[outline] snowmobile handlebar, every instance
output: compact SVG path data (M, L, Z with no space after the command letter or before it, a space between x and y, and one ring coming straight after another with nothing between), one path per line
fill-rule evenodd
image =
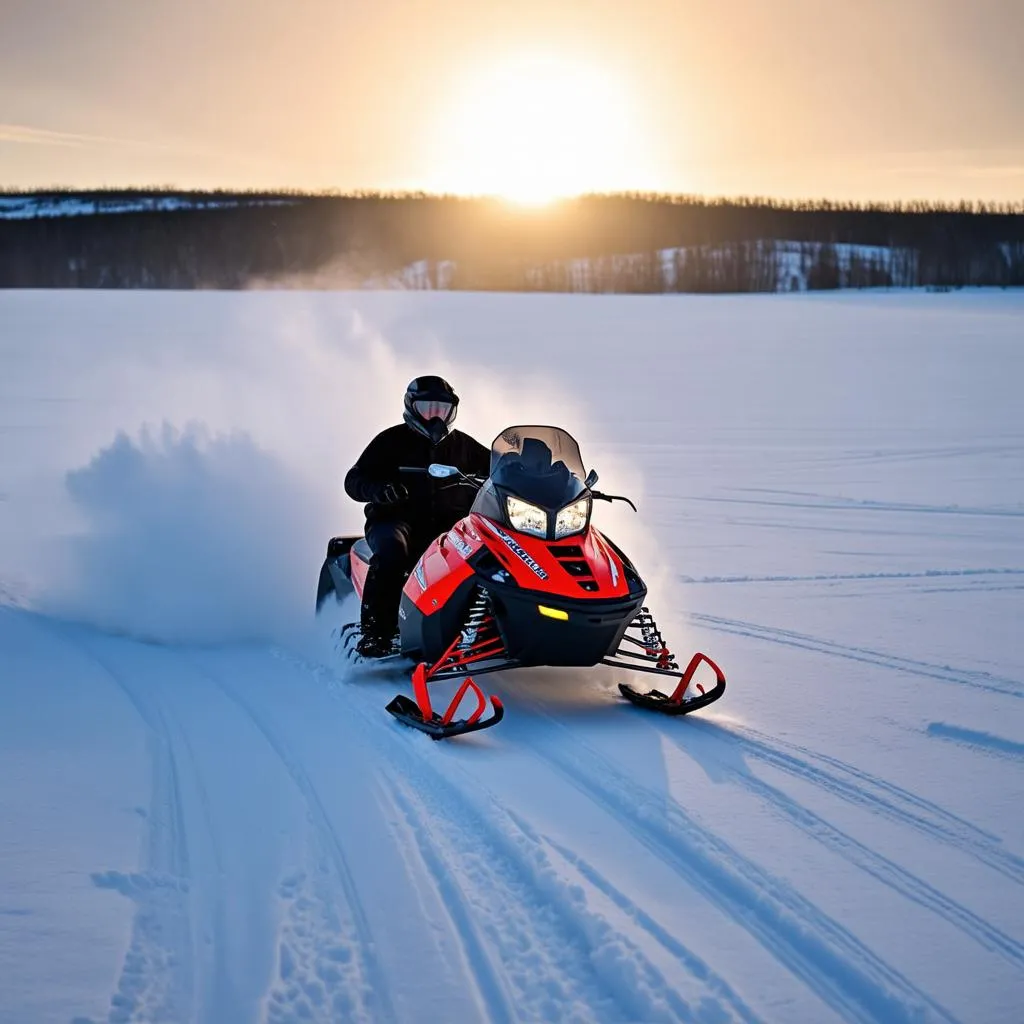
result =
M440 478L455 476L459 477L458 483L466 483L478 488L483 484L485 478L469 475L464 473L456 467L437 466L435 471L435 467L415 467L399 466L399 474L431 475ZM593 498L611 503L618 501L628 504L634 511L638 511L637 507L633 501L626 496L606 494L591 488L590 492ZM438 472L442 470L447 472Z
M441 485L440 490L463 486L470 486L478 491L482 485L485 478L468 475L454 467L436 467L440 469L450 470L450 472L441 473L430 471L434 468L398 466L399 474L420 475L428 475L440 480L456 477Z
M461 481L470 483L477 487L481 486L485 478L465 473L453 466L432 465L428 467L420 467L398 466L399 474L429 475L438 479L443 479L451 477L459 477Z
M612 503L616 501L620 501L629 505L634 511L638 511L637 507L633 501L629 498L624 496L606 494L595 490L591 490L591 494L594 499L606 501Z

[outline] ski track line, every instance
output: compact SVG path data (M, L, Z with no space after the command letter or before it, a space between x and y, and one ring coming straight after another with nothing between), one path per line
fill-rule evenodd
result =
M737 1019L750 1024L757 1024L760 1020L723 977L713 971L707 963L657 922L581 855L547 836L536 834L527 823L512 812L508 813L526 835L530 835L538 844L543 842L557 853L578 872L581 877L601 893L632 920L634 924L677 960L683 968L706 985L720 1002L734 1011ZM709 1017L715 1012L709 1009Z
M151 708L145 712L141 709L148 703L136 687L88 648L96 661L119 680L119 684L150 726L164 738L172 765L177 821L181 823L176 832L180 842L179 861L189 866L191 859L187 851L188 837L185 827L178 761L174 754L175 749L183 750L192 766L196 794L201 807L206 833L218 878L224 875L223 855L216 834L214 813L192 744L180 721L169 710L156 691L152 689ZM202 964L193 961L193 1003L197 1020L221 1024L237 1019L238 998L234 990L226 963L226 915L222 889L218 885L214 889L214 901L208 911L210 929L204 932L204 941L213 953L210 974L209 996L203 998ZM189 896L194 896L196 887L194 881L188 881ZM172 739L172 728L178 739ZM187 870L185 877L190 878L191 872Z
M82 652L105 673L132 704L146 728L151 760L152 785L143 871L126 875L118 871L94 872L91 879L97 887L117 891L137 904L131 938L108 1015L108 1024L147 1024L154 1021L196 1020L195 960L189 911L190 868L179 772L169 727L159 706L150 706L113 666L82 638L57 630L41 619L46 629L60 640Z
M901 895L950 922L985 948L1000 955L1018 967L1024 965L1024 945L895 862L860 842L776 787L752 775L720 764L736 783L785 817L802 832ZM680 751L689 752L682 739L667 729L659 728L658 732Z
M691 620L711 630L796 648L878 666L910 674L1020 699L1024 698L1024 682L986 672L960 669L846 645L780 628L699 613L690 613Z
M375 1021L391 1021L396 1019L385 977L374 952L373 935L344 851L344 846L331 821L318 792L298 760L249 703L209 669L196 665L196 669L213 684L250 719L282 763L306 802L315 828L323 839L336 869L352 918L355 934L353 954L361 959L365 977L363 999L366 1018Z
M965 517L1024 518L1024 509L1004 508L1006 509L926 505L922 504L849 500L824 498L820 501L791 501L686 495L674 495L675 501L685 501L805 509L816 511L881 512L945 515Z
M702 733L727 735L743 754L816 786L836 797L901 825L908 827L974 858L1018 884L1024 884L1024 859L1003 848L1001 839L979 828L939 806L887 781L832 757L761 734L752 729L731 724L727 726L705 719L689 723ZM681 740L666 727L661 731L673 742L681 746ZM811 760L817 760L829 766L835 773L813 764ZM879 790L888 796L871 793L871 789ZM847 781L842 775L852 777L856 782Z
M890 581L888 580L924 580L950 577L955 578L971 577L1016 576L1024 575L1024 569L1014 568L992 568L988 569L961 569L946 570L938 569L910 572L835 573L806 575L744 575L693 577L681 575L676 578L684 585L719 584L774 583ZM969 590L987 588L964 588Z
M226 936L227 932L225 909L222 888L218 885L215 889L215 900L212 917L212 933L206 940L213 950L212 977L210 1005L204 1005L202 1019L214 1024L225 1024L235 1018L238 999L233 987L225 959L227 946ZM198 763L190 740L182 728L180 722L175 721L175 729L194 769L197 795L200 801L218 878L223 878L225 874L222 851L216 835L214 823L215 817L208 793L198 769Z
M757 1019L727 984L691 953L679 963L697 980L703 990L698 1011L688 1005L635 945L585 904L585 899L556 872L538 837L522 828L487 789L481 807L430 758L433 742L421 736L399 736L399 725L380 733L390 750L387 763L402 765L402 773L391 782L403 810L418 839L422 857L436 866L439 896L447 907L449 894L455 897L454 913L461 916L458 906L464 903L478 916L484 903L470 897L452 877L449 865L457 862L464 873L468 862L475 864L474 890L483 894L511 888L545 897L522 931L523 941L511 957L504 950L501 962L506 980L510 961L523 960L521 972L533 985L537 970L533 946L538 936L530 928L546 914L555 916L556 934L546 945L553 962L571 948L579 966L606 994L606 1001L618 1006L628 1021L692 1021L718 1024L727 1018L753 1022ZM563 1000L552 1003L542 1016L523 1016L521 1006L512 1020L594 1020L592 1014L566 1018ZM425 803L433 804L445 826L442 841L433 835L428 819L416 808ZM354 703L350 706L372 727L380 728L380 715ZM546 987L562 986L569 975L555 961ZM331 696L337 701L341 688L350 685L329 670ZM500 946L510 921L503 919L491 929L492 940ZM480 781L456 761L455 770L468 785L480 789ZM289 654L290 659L308 669L319 680L323 670ZM514 890L505 907L518 908L523 898ZM415 740L427 745L427 757L420 756ZM618 987L609 987L606 978L618 978ZM409 792L410 780L419 780L416 790ZM481 963L471 948L471 964Z
M993 754L1006 759L1024 759L1024 744L986 732L969 729L943 722L933 722L928 725L926 732L930 736L952 741L986 754Z
M931 594L940 593L947 594L954 593L989 594L1024 590L1024 584L980 585L970 586L938 586L914 588L913 592L920 594Z
M401 776L392 775L392 787L402 808L436 880L441 901L447 907L449 894L455 897L454 914L464 900L477 918L488 909L491 893L507 893L488 930L492 946L496 946L506 984L513 982L519 997L510 1019L553 1022L609 1020L607 1011L615 1006L620 1020L691 1021L694 1015L661 978L664 998L676 1007L676 1013L668 1015L651 992L623 991L608 985L607 975L616 965L594 963L600 952L580 917L589 913L575 897L566 898L565 887L535 843L518 844L496 816L500 814L494 796L486 792L486 813L430 759L434 742L419 735L399 736L400 725L379 732L389 750L386 763L402 765ZM354 703L349 710L356 710L371 728L381 729L380 713ZM451 864L458 864L460 876L472 882L476 898L471 898L452 875ZM601 991L605 1010L595 1017L591 1012L594 992L587 991L586 984ZM654 971L638 951L633 950L632 973ZM519 911L537 891L545 892L541 906ZM445 827L440 839L430 827L430 820L442 820ZM492 963L481 948L470 964ZM330 688L335 701L345 680L336 678ZM428 803L434 812L427 819L415 808ZM460 772L470 785L481 786L470 774ZM546 973L537 962L538 947L546 963ZM601 922L603 942L609 929ZM549 935L538 934L541 923ZM428 750L417 750L416 739ZM409 791L413 779L417 783L414 793ZM477 981L487 988L488 977Z
M1023 450L1021 445L1013 444L999 444L997 445L981 445L974 447L956 447L929 449L900 449L854 451L819 461L830 464L840 461L845 463L888 464L899 461L944 461L948 459L964 457L971 458L979 456L1003 456L1015 454ZM793 492L762 488L744 488L743 490L782 494L795 494L799 496L818 496L803 492Z
M477 894L503 893L502 904L485 927L500 959L507 979L514 982L520 996L512 1020L551 1021L607 1021L614 1006L619 1021L699 1021L693 1009L680 997L634 944L586 907L585 898L562 880L536 840L491 813L485 814L450 780L430 765L428 784L401 798L411 823L440 870L440 896L463 888L452 876L451 864L459 864L459 874ZM445 830L442 837L435 836L428 820L415 810L415 803L434 803L439 795ZM487 899L463 897L478 917L486 913ZM538 978L538 950L548 963L548 978ZM392 782L398 791L408 787L408 775ZM604 1006L594 1006L594 996L600 990Z
M554 935L543 936L538 933L539 914L528 911L524 921L518 911L536 890L536 849L523 854L510 840L507 832L494 822L431 760L433 741L414 733L401 737L397 723L383 729L379 713L360 706L358 712L390 749L386 757L389 764L401 766L401 775L391 775L391 786L436 881L439 898L447 908L449 895L455 896L455 914L463 901L478 919L489 906L488 896L498 891L508 894L487 931L499 959L506 986L513 982L520 1000L514 1009L503 1003L512 1020L560 1021L596 1019L590 1014L567 1013L566 1006L585 1000L594 993L566 991L566 987L589 975L588 981L604 990L602 1001L621 1010L619 1002L591 961L592 952L576 920L557 912L556 920L543 922ZM473 883L475 898L471 898L452 874L452 864L459 864L459 877ZM430 820L444 821L443 835L440 839L430 827ZM345 679L335 679L330 688L336 701ZM418 804L431 806L429 818L417 810ZM547 902L544 907L549 915L561 909ZM537 962L538 950L546 962L546 972ZM489 792L486 800L492 809L497 806ZM483 963L492 963L481 948ZM651 1020L666 1019L656 1014ZM471 784L480 784L467 776ZM472 934L480 934L475 925Z
M554 734L565 738L560 742L532 746L531 751L559 771L582 792L628 826L630 833L688 884L748 932L843 1018L865 1022L890 1021L957 1020L949 1011L880 958L850 932L791 887L739 853L715 833L699 825L676 802L671 804L626 776L599 752L583 743L537 704L537 714L547 719ZM612 784L604 788L594 782L595 775ZM583 758L571 756L573 747Z
M478 996L477 1003L483 1015L496 1024L511 1024L518 1019L515 1003L479 934L474 915L475 909L465 895L449 862L439 849L412 800L404 793L404 786L389 774L389 794L415 842L406 847L418 855L452 924L452 931L460 945Z

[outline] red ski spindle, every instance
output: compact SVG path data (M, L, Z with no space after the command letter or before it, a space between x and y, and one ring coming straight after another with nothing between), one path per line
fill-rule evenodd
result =
M486 707L486 699L481 689L471 677L467 677L462 683L442 718L442 724L447 726L452 720L467 691L472 689L477 699L477 708L466 721L471 724L477 721L482 715Z
M427 683L428 679L426 664L421 662L416 667L412 676L412 684L416 702L424 721L429 722L433 717L433 711L428 691Z
M669 699L672 703L680 703L698 667L702 662L706 662L715 673L718 685L725 686L725 675L716 663L703 653L698 652L693 655L679 683ZM705 691L703 686L696 684L703 695Z

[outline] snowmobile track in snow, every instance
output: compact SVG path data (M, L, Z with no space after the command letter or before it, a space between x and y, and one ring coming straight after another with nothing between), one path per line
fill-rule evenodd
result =
M795 827L901 895L950 922L970 936L985 948L997 953L1015 965L1024 966L1024 945L941 892L919 877L837 827L778 788L750 774L723 766L733 781L790 821ZM677 732L662 726L659 730L670 742L686 753L687 747Z
M428 739L408 735L400 726L388 723L389 761L402 769L391 781L391 790L412 829L446 907L458 924L469 923L463 939L467 959L480 992L501 991L496 1019L554 1021L595 1019L592 1011L603 1004L600 1020L700 1021L727 1018L751 1021L755 1019L732 989L692 955L679 961L696 982L695 1007L681 997L635 944L615 931L556 871L539 838L504 810L491 794L482 794L482 805L472 799L432 760L439 754ZM469 791L478 790L466 768L458 767L459 782L469 782ZM359 708L369 725L381 728L380 717ZM493 1007L487 1003L487 1018L493 1019Z
M952 1014L869 949L849 931L788 885L739 853L718 836L698 824L678 804L669 804L621 772L617 767L537 706L537 714L548 718L555 742L535 745L533 752L560 772L582 792L629 826L632 835L686 882L745 929L843 1018L868 1022L885 1021L957 1020Z
M95 886L119 892L136 904L131 938L108 1014L109 1024L143 1024L148 1021L193 1019L196 1011L195 972L189 902L190 868L180 777L172 734L165 714L157 702L146 697L96 649L96 643L84 640L79 629L59 631L46 624L49 632L82 653L103 670L133 706L146 727L152 780L142 872L126 875L116 871L96 872L91 876ZM218 909L216 921L222 920Z
M957 579L976 579L983 583L986 577L1024 576L1024 569L1008 568L993 568L989 569L934 569L911 572L832 573L808 575L754 575L708 576L697 578L686 576L679 577L679 582L688 585L713 584L807 583L860 582L923 580L950 578ZM973 587L969 589L1020 589L1024 584L1007 587Z
M691 620L711 630L879 666L892 670L1019 699L1024 698L1024 683L1018 680L981 671L958 668L847 645L790 630L700 613L690 613Z
M236 691L204 667L195 666L198 671L213 684L252 721L281 762L303 796L312 822L332 860L350 913L354 934L349 941L354 962L361 962L364 979L362 998L372 1000L372 1019L382 1021L395 1020L395 1013L388 994L389 989L375 955L373 935L344 851L344 845L334 827L318 792L299 761L278 734L269 727L265 719ZM370 1013L370 1007L362 1006L363 1013Z
M836 797L949 846L977 860L1015 882L1024 886L1024 859L1005 849L999 839L938 805L888 781L838 759L733 723L723 724L702 718L688 723L692 729L724 738L737 745L741 753L818 787ZM682 747L684 741L667 727L661 730L671 742Z
M591 1011L603 1007L597 1020L697 1021L714 1017L709 1008L724 1003L728 1017L749 1021L755 1018L729 988L692 955L679 961L697 982L697 1008L681 997L635 944L615 930L556 869L539 836L520 819L494 805L485 812L440 773L432 773L427 788L407 792L399 798L421 843L441 874L436 877L444 895L454 895L460 918L466 905L485 923L473 926L472 935L483 929L489 954L475 941L472 964L476 974L481 954L486 962L485 979L493 985L492 957L500 963L506 987L513 988L516 998L501 1000L510 1020L594 1019ZM429 805L433 813L428 817L415 810L416 803ZM399 794L407 784L395 777L393 784ZM538 953L549 962L539 971ZM451 864L460 865L454 879L450 877ZM465 884L472 895L462 892Z

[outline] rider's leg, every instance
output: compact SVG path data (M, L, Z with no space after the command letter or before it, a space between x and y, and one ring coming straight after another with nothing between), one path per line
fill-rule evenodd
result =
M412 532L409 524L402 521L375 521L366 526L366 538L373 553L364 587L361 617L361 631L368 647L374 644L389 647L397 630L398 610L403 583L411 563L410 541Z

